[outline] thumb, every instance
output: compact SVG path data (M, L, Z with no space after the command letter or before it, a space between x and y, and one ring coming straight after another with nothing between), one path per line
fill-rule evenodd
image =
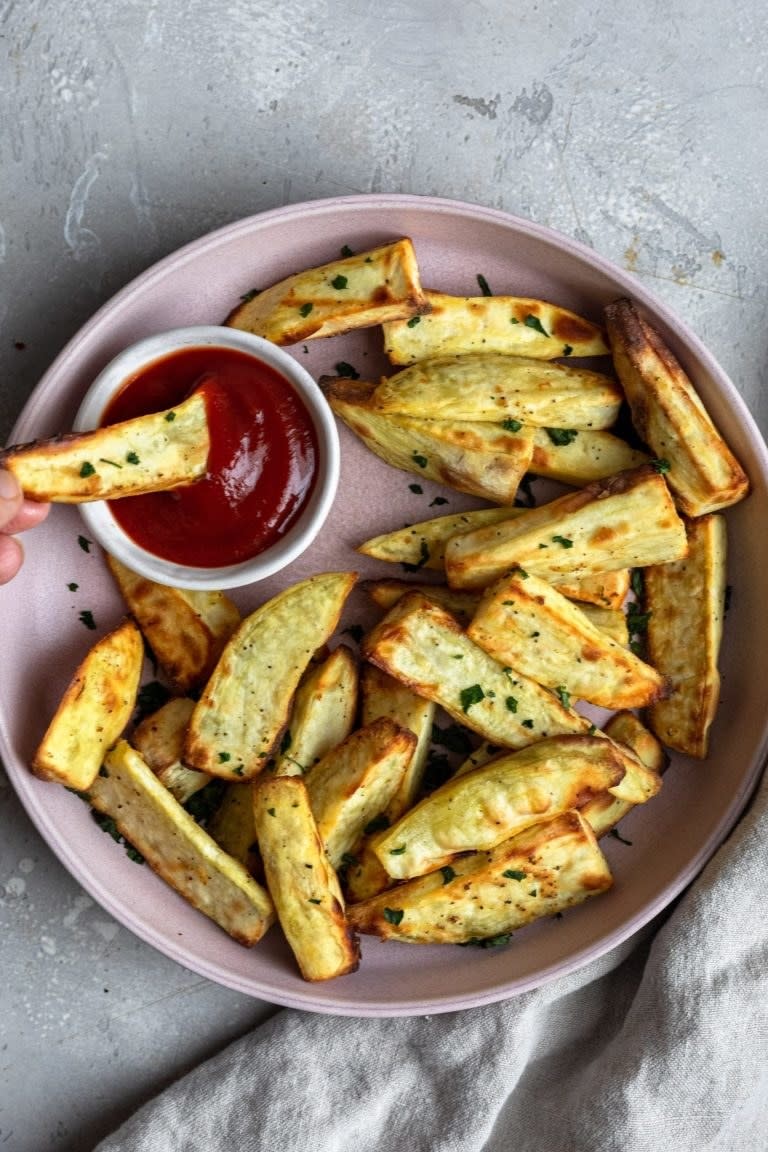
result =
M18 515L23 499L21 490L14 476L8 471L0 468L0 532Z

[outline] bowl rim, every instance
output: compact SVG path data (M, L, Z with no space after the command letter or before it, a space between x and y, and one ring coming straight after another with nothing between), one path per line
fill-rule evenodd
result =
M310 373L280 347L252 333L219 325L197 325L170 329L146 337L122 349L97 375L84 394L73 423L74 431L87 431L97 427L105 408L128 377L173 352L194 347L235 349L274 369L288 382L303 404L312 421L318 441L318 469L313 491L298 519L282 537L265 550L239 563L221 566L197 567L180 564L156 555L135 542L116 521L106 500L83 503L77 507L88 529L106 551L144 577L165 585L205 591L231 589L262 581L287 567L311 545L325 523L337 493L340 471L340 446L337 426L328 405Z

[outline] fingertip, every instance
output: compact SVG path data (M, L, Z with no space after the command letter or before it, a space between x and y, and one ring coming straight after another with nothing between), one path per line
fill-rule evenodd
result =
M23 503L22 492L14 475L6 469L0 468L0 528L2 529L18 515Z
M16 533L34 527L44 521L50 511L50 503L39 503L28 500L24 500L16 515L4 526L3 531L7 533Z
M23 559L23 549L18 540L10 536L0 535L0 585L7 583L15 577L22 565Z

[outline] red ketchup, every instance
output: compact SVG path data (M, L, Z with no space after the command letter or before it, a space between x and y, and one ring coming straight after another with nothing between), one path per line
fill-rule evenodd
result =
M185 348L149 365L124 385L105 411L101 424L110 424L175 406L196 389L205 395L211 441L207 475L186 487L109 501L113 516L127 534L144 549L175 563L197 567L215 567L238 563L257 555L279 540L297 520L312 492L317 472L318 444L310 414L289 382L275 370L234 349L215 347Z

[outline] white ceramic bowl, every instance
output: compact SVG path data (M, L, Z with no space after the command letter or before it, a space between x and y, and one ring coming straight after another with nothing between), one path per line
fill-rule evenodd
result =
M318 534L332 506L339 480L339 440L334 418L316 383L306 370L282 349L258 336L221 326L197 326L174 329L146 338L120 352L99 374L89 388L75 417L74 426L78 432L99 427L107 407L126 381L151 364L181 349L193 347L218 347L237 350L270 367L282 376L298 395L310 415L318 442L318 472L313 490L301 514L285 535L268 548L239 563L216 567L192 567L175 563L156 555L137 544L124 530L113 515L108 501L96 501L78 506L90 532L104 548L133 570L159 583L192 589L209 590L238 587L260 581L283 569L305 551Z

